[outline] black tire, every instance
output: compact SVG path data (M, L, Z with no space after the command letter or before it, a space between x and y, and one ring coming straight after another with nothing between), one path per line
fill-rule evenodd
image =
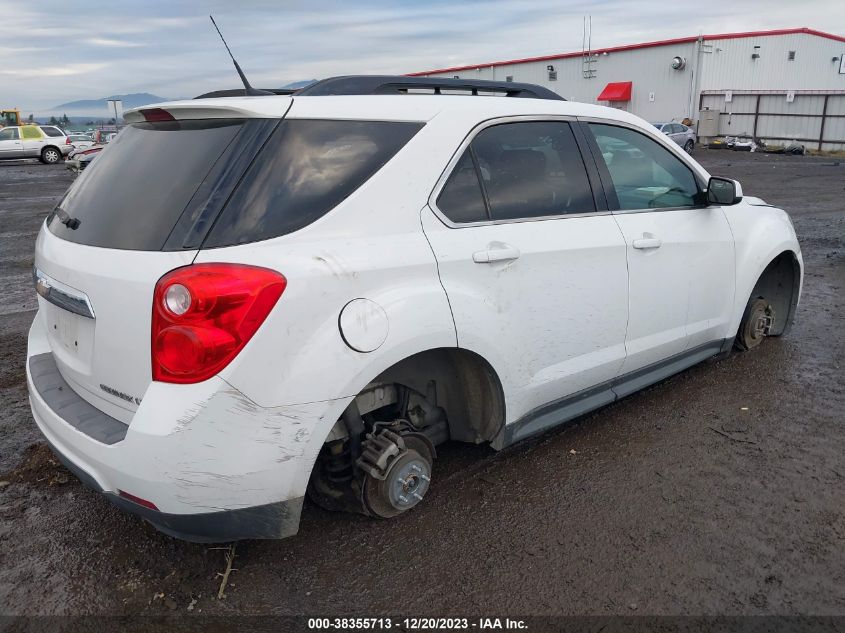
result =
M683 147L685 151L689 154L691 154L693 150L694 146L694 141L690 138L684 145Z
M45 164L56 164L62 161L62 157L61 151L57 148L52 146L48 146L42 150L40 160Z
M757 297L750 300L741 321L735 342L735 347L741 351L747 351L759 345L768 334L767 330L771 324L774 317L772 307L768 300L762 297Z

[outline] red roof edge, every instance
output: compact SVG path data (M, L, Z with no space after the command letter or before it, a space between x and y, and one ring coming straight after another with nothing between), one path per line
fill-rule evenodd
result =
M591 50L592 54L601 54L695 42L700 37L707 40L735 39L804 33L845 43L845 36L836 35L809 28L797 28L717 34L684 37ZM572 52L557 54L460 66L409 73L405 76L418 76L483 68L569 58L582 56L583 52Z

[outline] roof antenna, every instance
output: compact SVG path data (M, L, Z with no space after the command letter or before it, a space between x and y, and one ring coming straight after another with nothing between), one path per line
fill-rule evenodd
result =
M235 59L231 51L213 17L214 16L209 15L210 18L234 64L237 72L244 86L245 95L248 96L272 95L273 93L263 90L253 88L249 83L244 73L238 63Z

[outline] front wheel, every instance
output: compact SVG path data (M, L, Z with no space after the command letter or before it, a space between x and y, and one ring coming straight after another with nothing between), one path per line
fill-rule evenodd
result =
M769 301L762 297L758 297L749 302L740 325L735 344L739 350L746 351L758 346L768 334L774 321L774 311Z
M693 150L694 146L694 141L691 139L686 142L684 146L684 150L689 154L691 154Z
M41 156L41 161L46 164L55 164L59 162L62 157L61 152L57 149L53 147L47 147L42 151Z

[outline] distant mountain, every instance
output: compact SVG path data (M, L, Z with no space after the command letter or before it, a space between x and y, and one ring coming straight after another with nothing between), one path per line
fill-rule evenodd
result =
M312 79L310 80L303 80L289 83L281 87L284 89L297 89L302 88L316 82L316 79Z
M108 101L117 99L122 100L122 108L124 110L163 101L167 101L170 99L147 93L133 93L135 94L115 95L98 99L81 100L64 103L51 108L51 111L83 111L90 112L105 111L109 109Z

